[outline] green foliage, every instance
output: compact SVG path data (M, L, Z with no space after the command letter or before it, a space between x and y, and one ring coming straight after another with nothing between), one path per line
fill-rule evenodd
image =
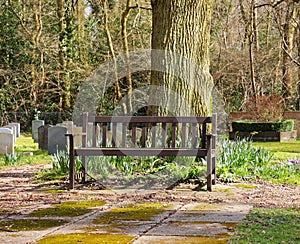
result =
M242 224L237 225L236 234L229 239L228 243L240 243L238 244L247 243L299 243L300 236L299 227L300 212L300 208L267 209L261 208L254 208L246 217Z
M203 179L206 170L205 161L199 162L194 162L195 158L193 157L168 157L164 158L158 157L133 157L125 156L123 157L89 157L88 164L88 173L95 177L99 176L103 179L108 179L108 178L117 176L124 177L128 179L132 179L135 177L146 177L157 174L158 175L163 175L180 180L195 179Z
M274 153L262 148L253 147L251 141L243 139L234 141L223 140L219 147L220 152L217 158L218 161L216 166L218 178L225 181L235 181L253 179L259 178L265 180L276 182L296 184L300 184L300 165L284 162L278 162L278 159L274 155Z
M229 141L231 140L223 140L220 144L220 152L217 158L217 174L219 178L226 180L236 180L246 178L253 178L258 175L262 167L266 164L270 162L272 158L272 154L265 150L261 148L255 148L251 146L251 142L247 140L243 139L244 140Z
M19 164L21 160L22 156L21 154L5 154L4 157L4 165L7 166L13 166Z
M52 156L52 169L53 171L58 173L65 174L69 173L69 153L65 151L58 151L57 153ZM75 172L80 172L81 167L81 163L79 159L77 158L76 157L75 164Z
M232 123L232 127L233 131L247 132L258 131L272 131L281 132L295 130L295 121L293 120L283 120L285 121L275 122L263 122L243 121L233 121Z

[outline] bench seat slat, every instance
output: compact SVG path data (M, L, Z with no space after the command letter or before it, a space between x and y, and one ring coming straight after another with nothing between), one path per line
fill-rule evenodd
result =
M206 156L207 154L207 149L203 149L181 148L162 148L164 149L158 148L101 148L97 147L95 148L81 148L75 149L75 156Z

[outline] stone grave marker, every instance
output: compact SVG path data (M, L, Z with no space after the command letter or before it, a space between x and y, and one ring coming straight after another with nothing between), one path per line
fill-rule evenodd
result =
M33 120L32 123L32 137L34 140L34 142L38 142L38 128L43 125L44 125L44 120Z
M52 155L60 151L67 151L68 147L68 138L64 135L68 133L68 129L66 127L58 126L48 127L48 154L51 155Z
M17 130L16 126L12 125L7 125L2 127L10 129L12 130L14 142L16 141L16 136Z
M72 127L72 133L75 135L74 140L75 147L81 147L82 145L82 127L79 127L76 126Z
M38 145L39 149L44 150L48 150L48 129L53 126L48 124L47 125L43 125L38 128Z
M73 133L72 129L73 129L74 126L73 121L63 121L62 126L63 126L67 127L68 131L68 133Z
M2 155L7 153L8 154L14 154L14 137L13 132L11 129L7 128L0 128L0 154Z
M16 122L12 122L7 125L11 125L16 126L16 137L20 137L20 123Z

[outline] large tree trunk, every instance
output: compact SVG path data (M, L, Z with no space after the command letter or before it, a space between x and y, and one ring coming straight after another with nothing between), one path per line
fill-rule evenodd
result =
M152 88L150 94L150 104L148 113L152 114L165 115L169 114L178 115L206 115L210 112L211 94L213 82L209 72L210 23L213 0L152 0L153 19L152 42L152 65L151 82ZM160 52L155 50L165 50Z

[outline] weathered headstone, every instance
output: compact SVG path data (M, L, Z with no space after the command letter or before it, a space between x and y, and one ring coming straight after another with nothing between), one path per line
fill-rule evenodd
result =
M7 125L2 127L6 128L11 129L13 134L13 138L15 142L16 140L16 134L17 130L16 126L12 125Z
M7 124L10 125L16 126L16 137L20 137L20 133L21 135L20 130L20 123L16 122L12 122L12 123Z
M96 142L99 142L101 134L100 132L100 128L97 124L96 129L96 134L95 131L93 124L94 123L89 122L88 124L87 133L87 141L88 145L92 145L93 138L95 135L96 139Z
M63 121L62 125L66 127L67 127L68 131L68 133L73 133L73 131L72 130L74 126L73 121Z
M79 127L76 126L72 127L72 133L75 135L74 140L75 147L81 147L82 145L82 127Z
M38 128L43 125L44 125L44 120L33 120L32 123L32 137L34 140L34 142L38 142Z
M14 154L14 137L13 132L11 129L7 128L0 128L0 153L1 155L6 154Z
M49 124L41 126L38 129L38 145L39 149L44 150L48 150L48 129L53 126L51 125L47 125Z
M68 133L68 131L66 127L58 126L48 127L48 154L51 155L52 155L60 151L67 151L68 147L68 140L66 136L64 135Z

